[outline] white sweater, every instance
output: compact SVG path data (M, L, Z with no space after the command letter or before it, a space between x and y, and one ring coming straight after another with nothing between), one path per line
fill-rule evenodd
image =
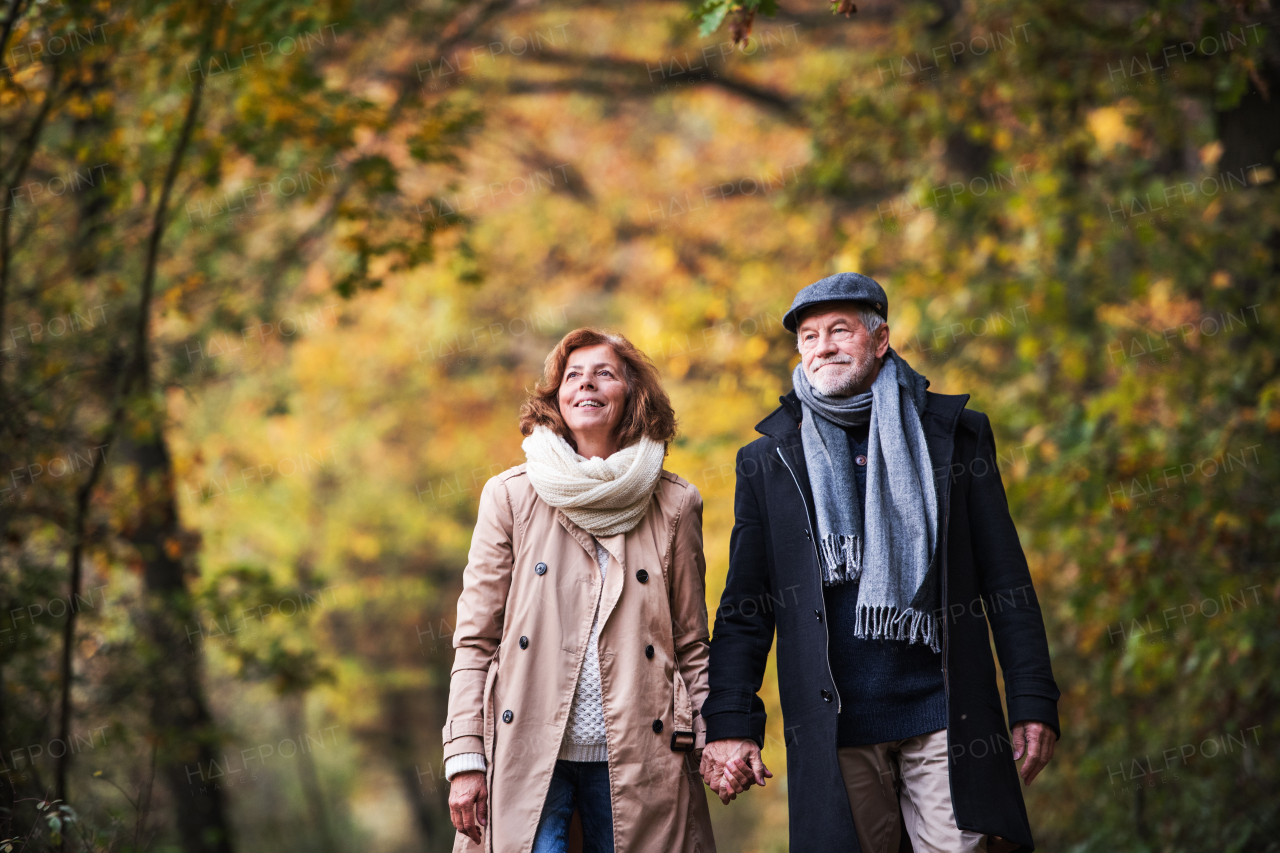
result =
M591 633L573 697L568 721L557 758L577 762L607 761L607 746L598 650L599 624L599 601L602 594L609 557L607 550L597 540L595 544L596 556L602 580L596 602ZM485 759L482 753L463 753L446 760L444 771L447 781L462 772L487 769Z

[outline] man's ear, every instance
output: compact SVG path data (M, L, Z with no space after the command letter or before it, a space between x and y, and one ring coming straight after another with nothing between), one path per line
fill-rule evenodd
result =
M887 323L883 323L876 329L875 334L877 342L876 354L877 358L883 358L886 354L889 347L889 327Z

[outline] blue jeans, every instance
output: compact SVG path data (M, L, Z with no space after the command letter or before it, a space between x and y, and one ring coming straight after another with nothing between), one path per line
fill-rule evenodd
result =
M567 849L568 830L572 814L576 807L580 814L584 838L584 853L613 853L614 848L609 775L607 762L577 762L557 760L532 847L532 853L564 853Z

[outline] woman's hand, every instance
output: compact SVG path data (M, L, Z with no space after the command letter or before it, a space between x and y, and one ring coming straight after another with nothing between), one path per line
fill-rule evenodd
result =
M753 784L764 786L765 780L774 776L763 763L758 745L752 740L731 738L708 743L701 758L701 771L707 784L726 804Z
M485 771L466 771L455 775L450 782L449 805L452 823L457 830L478 844L482 843L482 827L487 825L487 793Z

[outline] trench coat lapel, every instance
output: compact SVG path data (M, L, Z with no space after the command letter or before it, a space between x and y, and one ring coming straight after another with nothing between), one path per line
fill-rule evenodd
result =
M562 509L556 508L555 517L561 525L582 547L587 554L595 561L595 550L593 542L593 537L569 519Z
M626 533L620 533L610 536L600 537L598 541L610 553L610 560L605 573L604 588L600 599L599 620L602 629L620 596L624 583L626 556ZM590 558L590 563L593 568L597 566L594 539L591 535L577 525L561 510L556 509L556 518L562 526L583 548ZM596 583L593 575L592 584Z
M621 533L601 538L599 543L610 553L610 561L606 570L598 617L602 632L608 619L620 597L624 586L626 569L625 564L625 546L626 534Z

